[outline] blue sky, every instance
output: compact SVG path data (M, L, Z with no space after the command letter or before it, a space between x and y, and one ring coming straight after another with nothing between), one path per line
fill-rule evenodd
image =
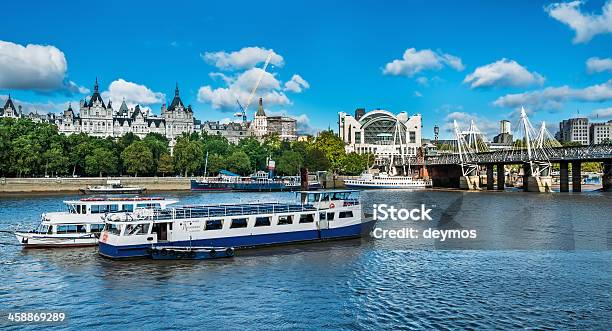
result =
M290 3L279 1L253 2L151 1L139 4L126 1L72 2L10 1L2 5L0 61L0 95L10 94L31 109L59 111L69 102L77 103L90 89L96 76L106 97L146 105L158 114L162 100L170 101L177 81L184 102L193 105L197 118L204 120L228 120L238 108L233 101L237 96L244 104L258 71L270 49L274 56L258 94L266 96L269 112L295 115L305 131L337 126L337 112L342 111L352 113L356 107L377 108L423 114L424 136L431 136L434 124L445 128L454 118L463 123L473 118L483 131L495 133L499 119L512 118L521 103L530 111L533 122L547 120L550 131L555 131L558 120L579 114L602 120L612 118L612 3L592 0L585 3L562 3L556 5L549 1L303 1ZM27 45L52 46L44 49L28 49ZM54 48L63 54L65 61L58 60ZM256 109L255 102L248 108L251 116ZM41 59L46 53L52 60Z

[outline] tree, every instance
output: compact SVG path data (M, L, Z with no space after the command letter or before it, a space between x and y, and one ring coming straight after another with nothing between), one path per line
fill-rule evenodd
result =
M161 155L168 153L168 140L162 135L158 133L150 133L145 136L146 137L142 140L152 153L153 159L153 165L152 169L156 169L158 167L158 163L160 159Z
M64 153L63 149L61 145L56 143L43 153L43 157L45 164L45 176L47 175L47 171L50 171L51 173L56 175L61 173L62 174L66 173L69 166L69 159Z
M91 152L85 159L85 167L86 173L92 175L99 174L100 178L105 173L109 175L117 171L118 158L112 151L102 147L98 147Z
M330 164L330 169L336 173L342 166L342 159L346 153L345 152L345 146L343 141L336 135L331 130L321 132L314 142L313 147L320 150L324 153Z
M248 155L244 152L240 150L237 150L228 156L227 161L227 167L229 171L244 175L248 174L250 167L250 160Z
M175 169L183 172L185 177L197 171L201 164L201 161L204 156L204 150L202 142L198 140L191 140L189 136L182 136L177 139L177 142L174 148L174 161Z
M227 168L226 158L220 155L216 154L209 154L208 161L207 173L203 174L206 176L209 174L218 174L220 170Z
M41 162L41 146L29 135L25 136L21 136L14 140L12 145L11 162L11 167L14 173L18 174L20 178L22 174L27 175L33 175Z
M301 154L295 151L289 150L285 150L282 155L278 158L276 166L278 173L286 175L297 175L300 173L300 169L304 164L304 160Z
M77 172L77 168L85 169L85 159L90 151L90 137L83 133L78 134L73 134L67 137L68 154L69 162L72 167L72 175L75 176Z
M266 149L256 138L252 137L248 137L243 139L239 142L238 147L248 155L250 159L250 166L251 170L265 169L267 165L266 160L269 155Z
M361 173L366 169L367 169L368 165L367 155L362 155L352 152L345 155L342 160L342 173L348 175L357 175Z
M163 177L167 173L173 173L174 171L173 161L171 156L167 153L165 153L160 156L157 168L157 173L162 173Z
M316 148L312 148L308 151L304 166L311 172L328 170L330 167L330 163L326 156L324 152Z
M123 164L128 173L133 173L137 177L139 172L141 173L145 173L151 170L155 165L153 154L145 142L141 141L135 141L130 145L121 153L121 157L123 161Z

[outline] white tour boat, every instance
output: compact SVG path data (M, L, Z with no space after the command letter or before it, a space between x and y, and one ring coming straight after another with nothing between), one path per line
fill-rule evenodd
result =
M377 174L365 173L360 177L356 179L345 179L344 183L347 188L373 189L377 188L380 189L407 189L411 188L415 189L431 187L432 183L431 179L417 178L410 176L390 176L385 172Z
M76 200L64 201L68 211L43 213L41 218L41 222L36 229L29 231L15 231L16 238L23 246L28 248L94 246L98 244L98 237L104 226L103 217L108 214L133 212L140 209L164 209L169 205L177 202L177 200L149 197L135 198L87 198Z
M160 210L142 210L126 214L108 215L105 219L106 225L100 237L99 252L103 257L116 258L150 257L153 247L211 247L240 248L356 237L369 233L374 224L374 219L363 215L357 191L345 190L299 192L300 201L295 203L262 203L185 206Z

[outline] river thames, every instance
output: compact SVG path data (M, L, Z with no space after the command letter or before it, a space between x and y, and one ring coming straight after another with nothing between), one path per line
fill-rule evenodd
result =
M113 261L98 256L96 248L22 250L8 233L0 236L0 270L3 280L0 286L0 311L64 311L68 317L67 323L54 326L60 329L163 329L191 327L201 329L388 329L393 328L480 329L487 328L612 329L612 193L550 194L507 192L398 191L382 190L362 192L363 209L371 211L373 204L392 204L399 208L419 208L422 203L432 209L432 221L379 220L377 227L387 230L412 228L421 233L427 229L441 230L456 229L475 230L476 238L435 239L429 238L369 238L238 251L235 258L209 261L155 261L145 260ZM0 229L11 229L17 224L34 228L43 212L63 210L63 200L79 196L39 195L0 198ZM292 200L294 193L185 193L155 194L179 199L182 204Z

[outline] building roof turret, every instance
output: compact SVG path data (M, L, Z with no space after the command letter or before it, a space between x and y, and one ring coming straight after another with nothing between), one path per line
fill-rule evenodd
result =
M266 116L263 106L263 99L261 98L259 98L259 105L258 112L257 110L256 116Z

